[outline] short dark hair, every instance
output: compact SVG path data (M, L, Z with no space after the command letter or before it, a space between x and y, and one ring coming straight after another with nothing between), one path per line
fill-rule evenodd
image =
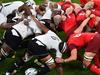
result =
M18 8L19 13L20 12L24 11L25 12L24 15L28 16L32 14L29 7L26 5L24 4Z

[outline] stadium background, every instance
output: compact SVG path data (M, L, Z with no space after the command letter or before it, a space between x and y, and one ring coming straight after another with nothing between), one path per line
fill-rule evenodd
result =
M65 71L64 75L96 75L92 73L87 69L83 69L82 67L82 63L81 63L78 61L74 61L69 63L64 63L63 65L64 69L64 73ZM12 58L12 55L11 55L1 62L0 63L0 75L4 75L4 73L7 69L8 68L9 68L12 63L14 63L15 60L19 59L22 55L24 51L24 49L18 49L15 55L15 58ZM18 71L16 74L17 75L24 75L24 71L29 67L34 67L33 63L34 65L33 61L34 62L33 60L36 58L32 58L34 59L25 64L25 66L24 66L19 70ZM57 70L51 70L53 71L49 71L51 72L46 75L58 75L56 71ZM17 1L19 0L0 0L0 3L5 2ZM57 34L62 38L62 41L64 36L65 36L64 33L61 32ZM43 0L35 0L37 4L43 3L42 2ZM0 28L0 39L2 37L3 33L4 30L1 30ZM72 2L76 2L79 3L79 0L72 0ZM61 0L54 0L52 1L56 1L56 2ZM83 54L83 51L80 53ZM24 1L26 0L22 0L20 1ZM66 56L65 54L64 56Z

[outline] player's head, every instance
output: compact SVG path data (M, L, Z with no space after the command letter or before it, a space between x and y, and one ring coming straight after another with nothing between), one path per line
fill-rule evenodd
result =
M86 10L91 9L94 7L94 2L92 1L88 1L90 2L87 2L83 8L84 9Z
M46 10L45 5L41 4L43 5L36 6L35 11L36 9L37 14L38 14L43 16L45 14Z
M28 6L24 4L25 5L20 6L18 9L19 13L21 13L25 16L28 16L32 14L29 7Z
M53 17L54 23L57 27L61 21L62 20L61 15L56 15Z
M34 0L28 0L24 3L28 6L31 6L36 4Z
M59 49L61 53L65 53L67 49L67 46L66 42L61 42L59 45Z

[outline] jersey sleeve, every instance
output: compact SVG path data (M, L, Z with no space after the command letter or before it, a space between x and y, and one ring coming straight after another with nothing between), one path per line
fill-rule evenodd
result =
M0 26L2 23L6 23L7 19L4 15L0 13Z
M57 49L56 53L56 57L61 58L62 57L62 53Z
M70 44L69 47L70 50L72 50L76 48L77 48L77 46L73 44Z

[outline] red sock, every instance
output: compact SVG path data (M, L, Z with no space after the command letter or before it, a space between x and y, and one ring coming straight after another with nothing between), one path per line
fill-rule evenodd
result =
M90 71L95 73L99 75L100 75L100 69L98 69L98 68L95 64L91 64L87 67L91 70Z
M98 66L99 67L100 67L99 56L97 53L96 56L95 54L93 61L94 59L94 64Z

